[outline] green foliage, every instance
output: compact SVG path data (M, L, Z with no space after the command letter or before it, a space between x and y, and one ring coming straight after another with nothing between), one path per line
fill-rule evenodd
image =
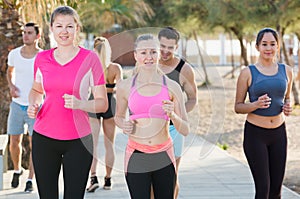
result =
M87 32L91 32L99 34L104 32L110 29L113 24L118 24L125 28L135 28L141 25L146 25L146 21L145 18L150 18L153 16L153 12L151 8L148 4L143 1L119 0L91 0L81 3L78 7L78 11L85 29Z

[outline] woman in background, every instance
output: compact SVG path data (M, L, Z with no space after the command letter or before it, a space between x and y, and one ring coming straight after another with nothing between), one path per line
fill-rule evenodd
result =
M249 66L241 71L237 83L235 107L236 113L247 114L244 130L244 144L243 142L244 151L254 179L256 192L255 199L277 199L281 198L281 189L285 171L286 158L287 152L287 139L285 123L285 116L289 116L292 110L290 103L290 95L293 76L292 69L288 66L277 62L276 57L279 51L279 37L276 31L270 28L265 28L258 32L256 40L256 47L260 54L257 63ZM250 102L245 101L248 91Z
M114 120L116 101L114 96L116 83L123 77L122 72L121 66L119 64L111 62L111 50L110 45L107 39L103 37L96 37L94 41L94 50L100 58L105 76L108 102L108 109L106 112L98 113L89 113L90 123L92 130L94 146L93 162L90 171L90 185L87 189L87 192L94 192L99 186L99 184L96 171L98 162L97 153L98 140L101 127L102 125L104 135L105 155L106 174L104 178L104 182L103 189L109 190L112 188L111 177L112 169L114 164L115 156L114 152L115 130L116 125Z

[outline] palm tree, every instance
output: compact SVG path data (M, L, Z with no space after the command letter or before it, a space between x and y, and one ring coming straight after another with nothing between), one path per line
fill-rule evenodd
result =
M0 49L0 88L1 86L0 95L0 134L6 134L8 111L9 113L9 106L11 99L7 85L6 77L7 61L7 56L9 51L14 48L23 44L22 39L22 33L21 26L26 22L33 21L38 24L42 27L44 33L42 37L45 44L49 44L45 48L49 48L50 44L48 34L48 24L49 14L53 8L64 1L56 1L50 0L46 1L36 0L13 1L5 0L0 0L0 42L1 40ZM30 153L29 148L28 136L23 136L23 149L24 149L22 165L24 168L28 168L29 158ZM8 169L12 169L12 165L11 161L8 161ZM69 0L68 2L72 3L73 1Z
M18 46L22 45L22 33L21 29L22 23L18 12L19 4L15 4L7 1L1 0L0 3L0 39L1 43L0 48L0 64L1 68L0 73L0 85L1 89L0 96L0 134L6 134L8 113L9 111L9 105L11 101L11 97L10 97L6 79L7 59L8 52L12 49ZM28 167L29 153L23 153L24 157L28 157L23 163L23 167L27 168ZM27 146L23 148L28 149L28 138L24 136L24 142ZM12 162L8 160L8 169L12 169Z
M8 114L9 109L10 97L6 79L7 59L8 52L13 48L22 44L22 33L20 28L22 24L19 19L18 9L18 5L12 4L6 1L0 0L0 39L1 43L0 48L0 85L1 89L0 96L0 134L6 134L6 126Z
M43 49L48 49L50 48L49 27L49 22L51 13L55 7L66 4L66 1L62 0L56 1L58 0L26 0L28 1L23 1L21 6L20 9L20 13L22 17L25 21L32 21L36 23L41 27L42 31L40 45ZM67 2L70 7L76 8L77 6L77 1L75 0L68 0Z
M127 28L137 27L141 25L146 25L145 17L153 17L154 13L150 6L142 0L138 1L126 0L91 0L84 3L80 3L78 6L78 11L79 13L86 32L90 32L100 34L110 29L114 25L118 24L122 27Z
M109 37L119 32L123 29L137 28L137 27L147 25L146 18L151 18L154 14L151 8L148 4L141 0L136 1L130 0L91 0L86 3L79 4L77 9L79 13L81 19L84 26L84 32L86 32L86 37L93 36L91 34L102 35L108 38ZM128 48L132 48L127 45L133 45L134 38L130 35L127 35L126 44L120 46L120 41L109 40L112 47L112 60L123 65L133 65L133 56L131 52L128 52ZM118 48L114 48L116 41Z

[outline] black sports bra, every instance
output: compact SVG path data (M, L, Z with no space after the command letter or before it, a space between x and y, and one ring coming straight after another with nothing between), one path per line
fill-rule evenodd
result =
M114 88L116 85L116 83L111 83L113 84L106 84L106 88Z

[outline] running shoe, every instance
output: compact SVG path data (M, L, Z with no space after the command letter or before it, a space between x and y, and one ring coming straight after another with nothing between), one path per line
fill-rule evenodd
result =
M86 189L88 193L89 192L95 192L96 189L99 188L99 184L98 181L97 176L93 176L91 177L90 186Z
M105 183L104 184L103 189L107 190L111 190L112 189L111 178L112 177L105 177L104 180Z
M33 186L32 181L27 181L26 184L25 190L23 190L27 193L29 193L33 191Z
M11 187L16 188L18 187L19 183L19 177L23 174L23 170L22 169L20 173L15 173L13 174L13 178L11 183Z

